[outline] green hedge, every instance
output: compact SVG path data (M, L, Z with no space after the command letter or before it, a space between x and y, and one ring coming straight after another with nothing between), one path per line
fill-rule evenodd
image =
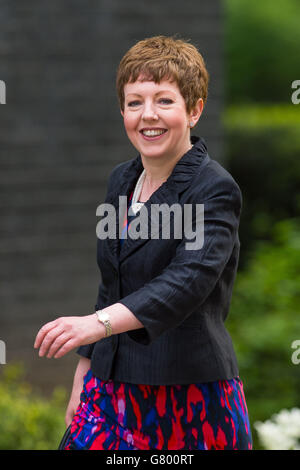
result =
M244 106L229 107L223 117L225 132L226 167L232 174L240 186L243 194L243 206L240 227L241 253L241 266L242 268L258 240L270 240L273 225L280 220L297 216L300 208L300 197L298 189L300 178L300 134L299 130L300 120L300 108L294 105L254 106Z
M300 105L293 105L292 103L284 104L286 103L264 104L244 104L228 106L222 117L223 124L228 131L237 130L242 132L268 130L275 132L288 129L292 132L299 130L300 120ZM299 144L300 139L298 131L298 143Z
M276 223L273 228L271 241L258 243L243 272L238 273L233 293L231 309L226 325L232 337L238 359L240 370L240 375L244 383L246 397L251 423L268 419L283 408L300 407L300 365L293 364L291 357L294 351L291 347L292 341L300 339L299 309L300 299L300 219L294 218ZM258 447L257 437L254 432L255 446Z
M259 1L239 0L224 0L225 20L225 94L228 105L239 102L272 102L277 101L290 102L291 84L295 79L300 79L299 74L300 53L299 0L267 0Z
M24 382L23 376L24 372L21 364L16 364L12 365L4 365L2 371L0 382L0 450L53 450L57 449L61 438L65 430L64 418L66 406L66 392L61 388L56 388L51 398L47 399L41 397L35 394L28 383Z
M300 205L299 185L300 175L300 135L299 131L300 119L300 106L290 104L244 105L231 106L226 109L223 118L226 141L226 166L240 185L243 196L243 207L240 228L241 252L240 265L233 293L230 315L226 324L233 339L240 368L240 374L245 386L245 391L254 439L254 447L260 449L261 445L253 425L257 421L265 421L284 408L299 407L300 371L298 366L292 363L291 358L293 351L291 345L294 340L300 339L299 315L300 295L300 222L298 218Z

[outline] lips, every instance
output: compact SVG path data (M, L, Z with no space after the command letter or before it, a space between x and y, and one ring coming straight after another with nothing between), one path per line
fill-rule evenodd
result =
M167 132L167 129L161 128L144 128L140 130L140 132L142 135L144 137L148 139L153 139L158 138Z

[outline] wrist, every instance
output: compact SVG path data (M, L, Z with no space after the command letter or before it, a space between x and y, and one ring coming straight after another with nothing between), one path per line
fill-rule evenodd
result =
M101 324L105 331L104 333L104 337L108 337L112 335L114 333L112 332L111 319L110 315L107 311L101 310L97 310L95 313L98 323Z
M98 319L96 312L90 315L90 316L92 319L95 326L95 332L97 336L96 340L95 340L96 342L101 340L105 337L106 333L106 331L105 327Z

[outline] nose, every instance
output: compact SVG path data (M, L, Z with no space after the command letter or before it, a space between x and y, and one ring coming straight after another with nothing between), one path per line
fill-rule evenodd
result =
M144 106L142 115L142 119L146 121L151 121L155 120L156 121L158 120L158 116L155 108L155 104L151 101L146 100L144 104Z

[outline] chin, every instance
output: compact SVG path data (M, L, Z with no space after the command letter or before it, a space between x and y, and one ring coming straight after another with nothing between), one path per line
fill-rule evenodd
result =
M175 149L173 149L168 146L164 145L159 148L153 148L146 146L139 146L139 150L140 154L144 156L146 158L160 158L168 155L172 155L173 154Z
M140 153L143 157L148 158L156 159L163 158L165 155L166 157L166 152L163 151L159 152L143 152L141 151Z

